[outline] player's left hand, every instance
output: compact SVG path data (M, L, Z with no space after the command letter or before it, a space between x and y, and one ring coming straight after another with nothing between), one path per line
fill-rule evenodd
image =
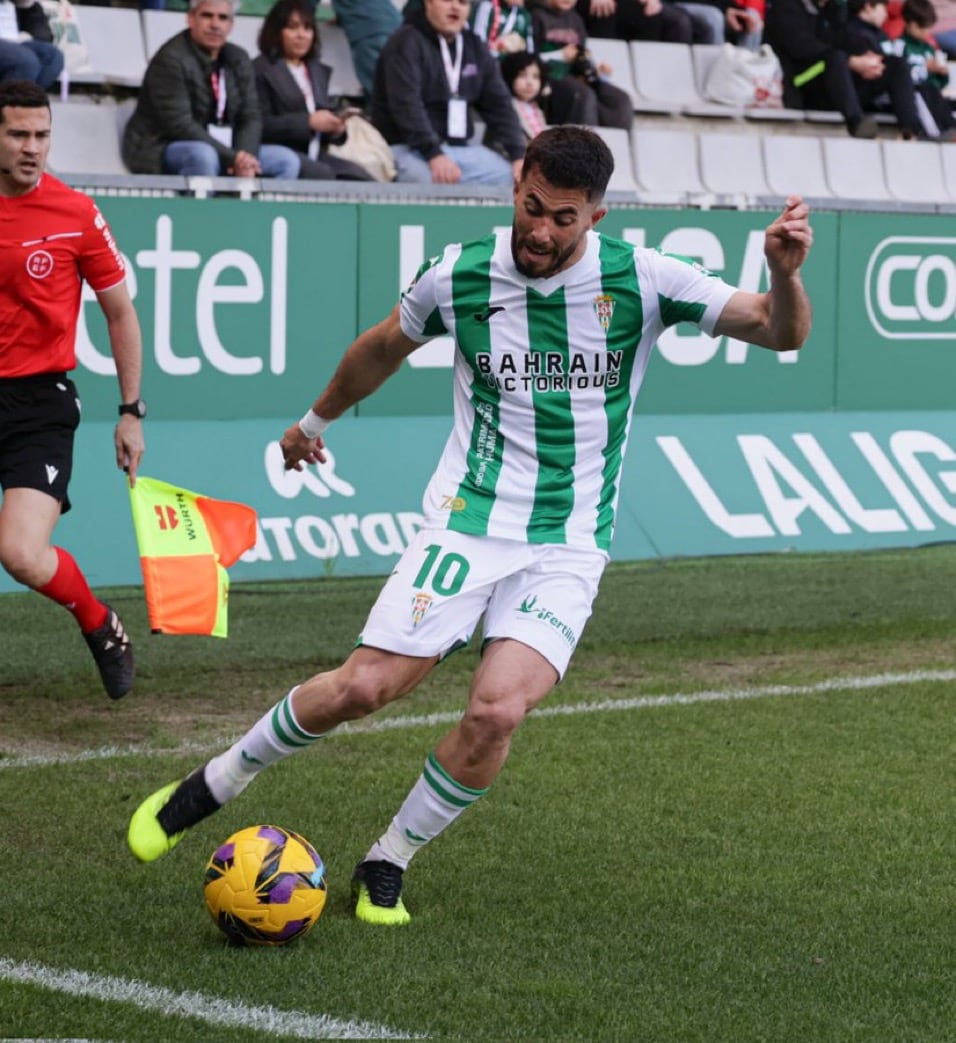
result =
M321 436L314 438L307 438L297 421L287 429L280 442L280 447L282 451L285 463L285 469L301 471L304 463L324 463L326 459L324 451L325 445Z
M142 420L138 417L124 413L119 420L114 431L114 443L118 468L126 472L129 478L129 483L131 487L135 485L137 471L142 457L145 451L145 444Z
M782 212L767 228L765 234L765 253L769 267L773 273L783 276L790 276L797 272L805 261L813 242L813 233L809 221L809 207L800 196L789 196Z

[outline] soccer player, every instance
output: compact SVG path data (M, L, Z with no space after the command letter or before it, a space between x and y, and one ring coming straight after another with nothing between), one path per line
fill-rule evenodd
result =
M120 388L119 420L114 435L117 466L127 470L132 484L145 447L142 426L145 407L140 397L142 350L139 322L126 286L124 264L109 227L92 200L45 172L50 147L51 111L47 92L29 81L0 82L0 489L0 563L14 579L65 607L76 619L96 662L107 694L116 700L132 689L135 664L128 636L114 610L94 596L76 561L64 548L52 546L52 533L61 514L71 508L67 492L72 468L74 433L81 415L76 388L66 374L76 367L75 340L83 279L90 284L105 315Z
M484 614L482 654L462 717L427 756L423 771L392 821L356 868L352 881L358 919L377 924L405 924L411 919L401 896L404 871L417 852L487 792L506 760L513 732L563 676L591 611L610 548L622 464L634 403L656 338L668 325L688 320L709 334L734 337L778 351L800 348L811 330L811 308L800 275L813 238L805 202L793 196L764 233L771 288L762 294L737 290L695 263L601 235L594 229L606 213L603 198L614 163L602 139L586 128L567 125L547 129L531 141L514 196L513 228L472 242L450 245L424 266L391 315L356 338L311 409L285 432L281 445L290 469L324 460L326 426L380 386L423 342L445 333L455 337L454 425L424 498L424 525L385 584L367 620L359 645L341 666L297 685L234 745L193 773L147 797L131 818L127 840L135 856L148 863L169 852L187 829L233 799L266 767L311 745L341 722L363 717L412 691L442 658L466 643Z

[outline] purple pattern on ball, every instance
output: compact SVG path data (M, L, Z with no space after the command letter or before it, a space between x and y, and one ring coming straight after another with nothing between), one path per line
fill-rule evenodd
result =
M263 826L258 831L257 836L262 838L271 840L278 845L284 844L286 837L285 833L277 827L271 826Z
M294 874L285 874L277 880L269 890L268 900L269 904L287 904L291 899L293 891L296 890L297 878Z
M230 861L234 858L235 846L234 842L226 842L218 848L214 857L216 860L225 861Z
M310 922L309 918L300 920L290 921L284 926L281 932L275 932L272 937L285 940L294 937L302 931Z

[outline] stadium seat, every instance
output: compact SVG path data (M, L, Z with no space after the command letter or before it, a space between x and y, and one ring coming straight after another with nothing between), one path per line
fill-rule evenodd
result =
M338 25L322 23L319 28L321 44L321 60L332 68L328 91L332 96L361 97L364 92L355 72L350 46L343 29Z
M612 39L589 37L588 48L596 64L606 63L613 71L607 78L610 83L626 92L635 106L637 99L633 76L630 51L627 41Z
M614 160L614 170L608 186L609 191L634 193L637 189L632 170L632 157L629 131L622 128L616 128L594 127L595 131L605 142L611 150Z
M798 193L808 199L833 197L826 179L821 142L817 137L779 134L767 134L761 136L767 184L773 194L784 196Z
M726 118L742 115L742 109L706 102L697 90L690 45L644 41L630 41L630 48L636 95L635 111L721 117Z
M134 87L141 85L147 62L140 16L138 10L84 5L75 8L77 23L89 57L88 68L70 73L70 82L84 84L111 84Z
M697 139L691 131L644 129L638 126L631 133L634 177L639 190L648 202L656 202L663 205L682 204L690 198L703 199L708 193L700 178Z
M187 27L186 14L181 11L154 9L146 9L141 12L144 38L147 60L151 59L162 45L174 35Z
M822 138L822 144L827 181L834 196L847 200L888 201L893 198L886 185L882 153L879 139L865 140L839 136Z
M881 141L887 188L894 199L911 203L942 204L950 201L944 177L941 151L951 149L951 144L941 145L935 142L910 142L886 139Z
M943 146L941 149L941 157L943 172L944 182L947 192L949 201L956 201L956 146L950 147Z
M120 144L123 128L132 113L135 103L131 100L118 105L111 101L94 102L85 100L74 100L66 102L51 100L53 132L51 136L50 169L57 176L68 174L106 174L129 175L121 157Z
M771 195L766 179L759 135L748 133L716 132L701 132L698 137L701 179L706 188L713 193L735 199Z

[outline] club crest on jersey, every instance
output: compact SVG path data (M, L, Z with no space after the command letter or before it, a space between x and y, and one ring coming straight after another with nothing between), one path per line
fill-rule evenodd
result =
M421 622L425 614L431 606L433 600L431 595L419 590L414 596L412 606L412 616L413 628L416 628Z
M29 254L26 259L25 266L28 273L31 277L38 279L43 279L50 275L54 267L54 261L52 256L47 250L36 250Z
M614 297L608 294L600 294L593 300L593 307L604 333L608 332L616 303Z

